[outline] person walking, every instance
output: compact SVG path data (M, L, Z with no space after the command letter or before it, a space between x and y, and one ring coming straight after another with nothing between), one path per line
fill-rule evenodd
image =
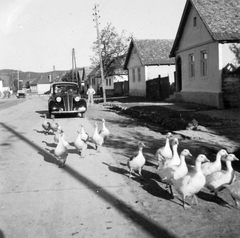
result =
M93 99L93 95L95 94L95 90L91 87L93 86L91 84L88 90L87 89L88 101L88 106L91 105L92 106L94 102Z

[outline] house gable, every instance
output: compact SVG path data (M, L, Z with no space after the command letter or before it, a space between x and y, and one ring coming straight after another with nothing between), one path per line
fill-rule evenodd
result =
M187 0L182 16L176 36L174 42L172 49L170 53L170 57L174 57L179 48L179 45L182 40L183 33L186 26L186 23L189 18L189 14L193 12L191 9L194 8L197 14L197 18L200 18L206 29L211 37L213 41L223 42L240 42L240 6L239 1L227 1L205 0Z
M205 26L205 25L194 7L191 7L188 15L186 19L185 26L183 30L181 39L179 43L178 51L180 51L184 50L188 48L192 48L196 46L198 46L202 44L212 42L213 40L211 36Z
M140 67L142 66L142 64L138 54L137 50L135 46L134 45L130 53L130 57L127 65L127 68L131 68Z

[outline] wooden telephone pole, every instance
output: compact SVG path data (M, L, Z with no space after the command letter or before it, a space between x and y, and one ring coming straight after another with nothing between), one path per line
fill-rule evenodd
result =
M73 47L72 52L72 81L74 81L74 73L76 77L76 82L77 82L81 90L81 84L78 79L77 70L76 62L75 51Z
M99 59L100 63L101 79L103 94L103 98L105 104L106 101L105 84L103 69L102 60L101 50L100 45L101 45L100 38L99 30L98 25L99 27L98 18L99 18L98 13L99 11L97 9L98 5L95 4L94 9L93 8L94 12L93 15L95 16L95 20L94 20L96 23L97 34L98 44Z

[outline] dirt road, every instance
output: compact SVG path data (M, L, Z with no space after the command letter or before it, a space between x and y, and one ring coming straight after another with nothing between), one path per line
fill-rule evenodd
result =
M232 207L233 201L225 189L219 194L221 198L216 200L207 189L198 194L199 200L199 206L193 206L191 210L183 210L179 198L172 198L158 178L154 164L149 162L144 168L143 175L145 180L141 180L137 177L131 180L127 176L126 160L136 152L137 141L142 140L147 144L144 154L149 161L158 147L164 143L165 136L156 130L152 130L133 119L118 115L114 112L110 112L100 105L95 105L87 111L86 118L57 118L65 132L67 140L70 144L68 157L65 168L59 169L52 152L56 145L53 140L53 135L45 135L41 126L43 119L42 115L47 109L47 99L42 97L23 100L22 103L0 111L0 136L0 181L0 210L0 237L113 237L239 237L240 231L239 223L240 219L240 211ZM93 123L98 121L99 127L101 118L106 119L106 124L112 134L100 153L97 153L90 141L85 158L80 158L72 144L76 138L79 125L83 123L86 131L91 135L93 131ZM208 148L202 144L181 140L179 151L185 147L189 148L194 156L204 150L210 153Z

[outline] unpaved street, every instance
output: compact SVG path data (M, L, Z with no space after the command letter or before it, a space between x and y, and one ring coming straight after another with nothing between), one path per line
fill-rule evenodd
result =
M37 97L24 100L22 103L0 110L0 181L0 228L1 232L0 237L12 238L21 237L134 237L239 237L240 231L239 223L240 219L240 211L234 208L232 199L226 189L219 193L220 199L216 199L205 189L198 194L199 206L193 205L191 210L184 210L179 199L173 197L164 189L165 185L159 182L156 169L151 160L154 153L159 146L163 145L165 136L160 134L157 130L152 130L134 120L109 111L101 105L95 105L87 111L85 119L61 117L57 119L65 133L69 144L69 154L65 168L59 168L52 152L56 146L53 139L53 135L45 135L42 128L43 114L47 109L47 97ZM85 158L80 158L72 144L76 138L80 123L83 123L86 132L92 135L94 122L101 126L100 122L103 117L106 121L106 125L112 133L110 138L102 149L101 153L97 153L90 141ZM143 175L145 179L143 181L138 178L130 179L126 176L128 172L126 165L127 158L136 153L138 140L144 141L147 146L143 153L149 161L144 168ZM200 152L206 151L210 155L209 149L202 144L182 140L178 149L188 148L195 157ZM212 151L212 156L216 151ZM195 162L187 161L192 164Z

